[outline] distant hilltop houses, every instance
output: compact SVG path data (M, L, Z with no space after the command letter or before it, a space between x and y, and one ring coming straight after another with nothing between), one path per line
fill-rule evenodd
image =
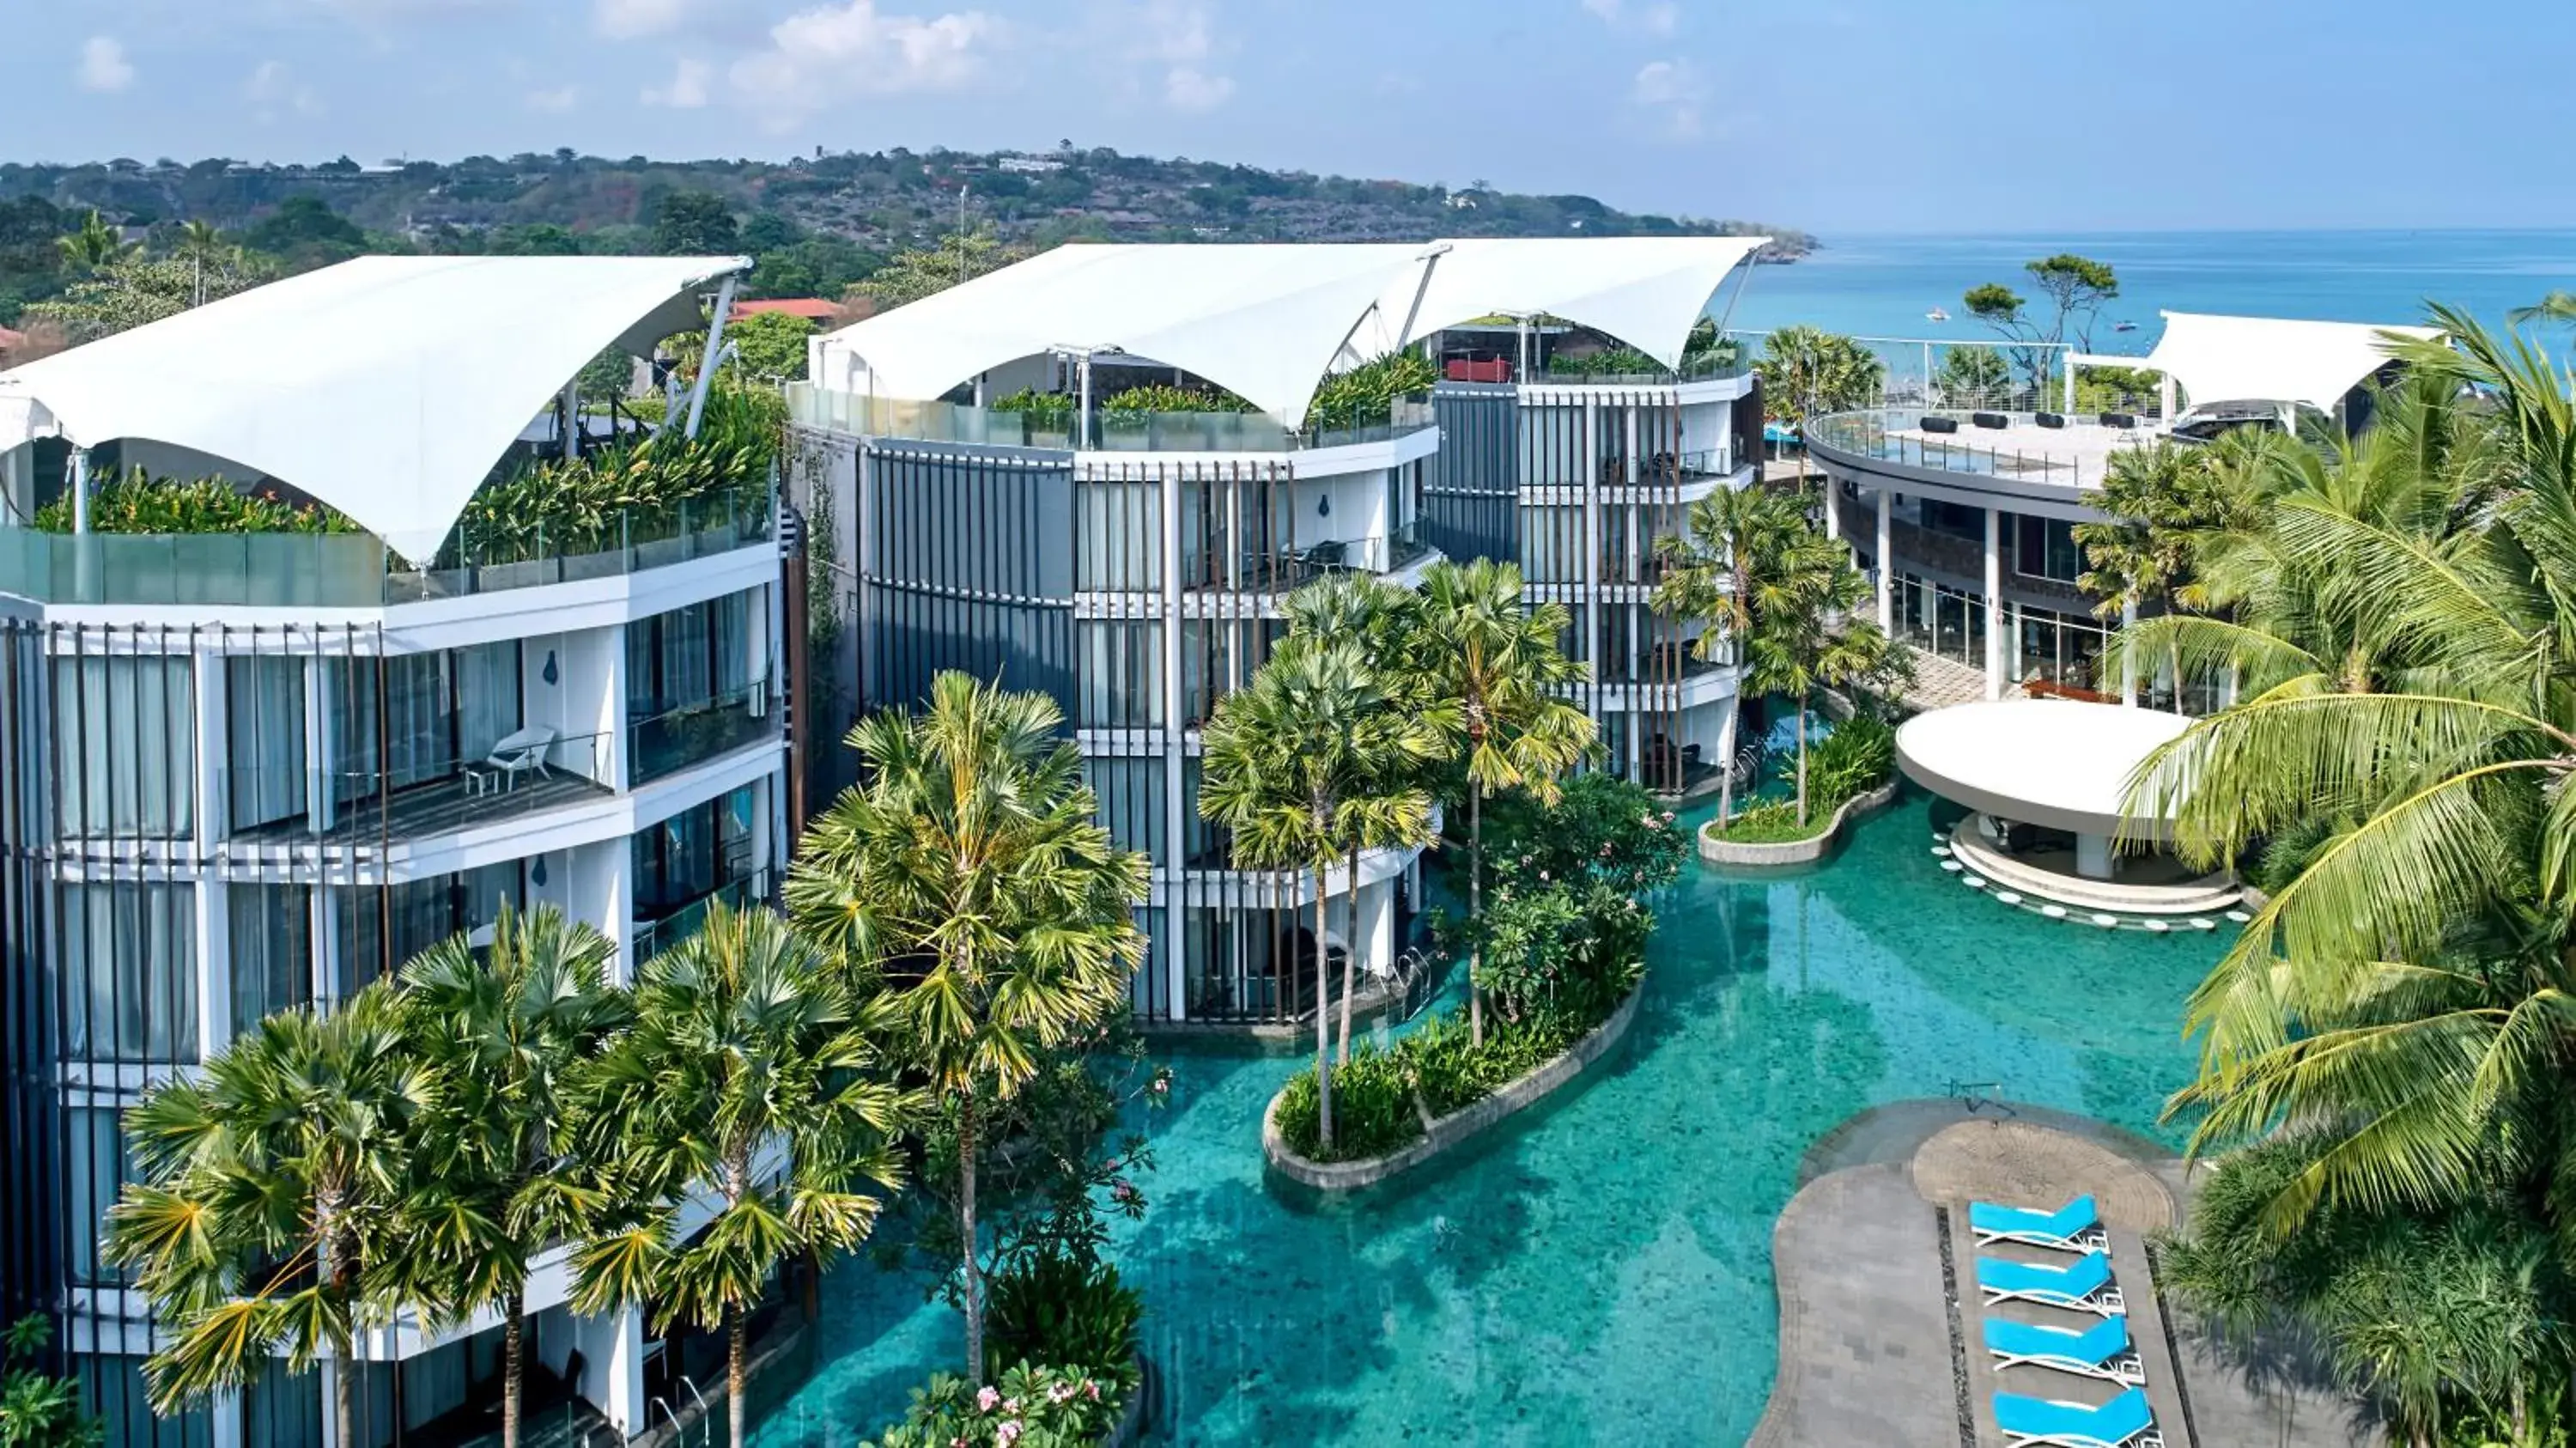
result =
M1458 235L1497 237L1759 235L1773 238L1758 260L1793 261L1817 244L1807 233L1770 223L1624 211L1589 196L1508 193L1480 180L1461 187L1396 179L1361 179L1079 147L1068 137L1052 150L826 152L777 161L605 158L567 150L444 160L336 158L318 162L118 158L77 164L0 164L0 205L33 200L74 216L96 209L108 224L142 228L193 220L246 232L300 197L316 199L366 233L438 250L460 238L545 236L543 250L634 251L663 198L684 192L712 195L752 239L756 228L887 254L957 228L963 198L966 225L1010 246L1043 247L1067 240L1364 242Z

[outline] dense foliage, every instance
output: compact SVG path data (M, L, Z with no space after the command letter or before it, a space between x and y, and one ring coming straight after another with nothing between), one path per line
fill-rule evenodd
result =
M317 503L289 501L272 489L248 494L219 476L193 480L150 477L139 466L118 476L91 482L88 525L92 532L160 535L214 533L351 533L359 530L343 514ZM34 526L43 531L70 533L74 525L72 500L66 494L37 511Z
M988 1373L997 1376L1012 1363L1033 1361L1102 1376L1124 1375L1134 1363L1143 1308L1140 1294L1123 1283L1116 1267L1091 1255L1070 1250L1048 1249L1026 1255L996 1273L992 1285L992 1314L987 1345Z
M1150 383L1127 388L1111 395L1101 404L1102 413L1110 417L1156 413L1242 413L1254 410L1250 403L1222 389L1182 386L1165 383Z
M5 1333L5 1376L0 1376L0 1444L10 1448L93 1448L104 1441L104 1426L84 1412L77 1383L48 1373L41 1366L51 1334L51 1324L41 1315L28 1315L9 1325Z
M915 1393L904 1420L870 1441L866 1448L958 1448L958 1444L1004 1448L1096 1448L1115 1426L1130 1384L1129 1379L1085 1372L1068 1372L1019 1364L1000 1374L995 1382L978 1388L961 1377L941 1374Z
M1429 359L1410 349L1388 353L1347 371L1329 375L1320 383L1308 405L1305 425L1310 431L1325 432L1386 424L1396 401L1427 394L1438 380L1437 370Z
M1488 857L1507 878L1520 881L1605 884L1628 894L1645 894L1671 883L1691 851L1685 833L1674 827L1674 814L1643 787L1597 770L1568 779L1554 803L1544 802L1521 790L1496 796L1490 804Z
M572 459L538 457L478 491L466 507L450 546L478 564L605 551L670 535L684 527L708 527L728 516L756 520L765 509L780 441L776 395L718 386L710 394L698 438L690 439L677 427L622 438Z

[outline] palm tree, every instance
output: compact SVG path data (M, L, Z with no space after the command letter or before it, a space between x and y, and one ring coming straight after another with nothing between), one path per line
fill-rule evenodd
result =
M2576 292L2554 288L2535 304L2516 308L2507 313L2507 324L2518 327L2537 321L2555 323L2576 323Z
M104 222L99 211L94 208L87 211L78 230L57 238L57 247L66 266L80 271L98 271L139 251L138 245L124 240L118 228Z
M1338 1065L1348 1063L1360 949L1359 901L1361 859L1368 850L1419 848L1432 839L1432 799L1426 784L1429 765L1446 754L1446 735L1438 725L1456 710L1448 702L1420 696L1422 680L1400 665L1413 652L1414 594L1363 575L1340 573L1295 591L1282 604L1291 635L1323 642L1349 641L1374 663L1387 693L1386 706L1423 727L1404 734L1380 762L1386 771L1358 778L1337 816L1346 851L1345 956L1335 1057Z
M1807 823L1808 719L1816 689L1841 689L1876 678L1890 664L1891 648L1885 633L1874 622L1844 617L1869 597L1869 586L1837 543L1808 532L1775 560L1776 582L1756 601L1756 626L1748 640L1747 685L1759 692L1785 694L1795 699L1797 740L1796 783L1797 823Z
M174 250L174 258L191 262L193 275L193 305L202 306L206 300L205 272L210 263L219 265L228 259L233 249L223 242L220 231L214 224L201 220L190 220L184 224Z
M1656 538L1654 546L1661 573L1650 602L1657 613L1670 620L1697 620L1704 626L1693 651L1707 660L1722 643L1750 641L1767 612L1793 608L1791 563L1807 550L1814 535L1797 500L1761 487L1718 490L1688 507L1684 531ZM1718 822L1722 829L1732 814L1733 761L1723 761Z
M1595 746L1596 724L1584 711L1560 697L1560 691L1584 679L1583 665L1565 657L1557 641L1572 623L1562 603L1528 601L1518 566L1480 558L1464 565L1445 561L1427 569L1421 583L1415 635L1406 666L1418 676L1424 694L1449 706L1433 720L1448 732L1451 753L1463 753L1470 811L1470 918L1483 915L1483 806L1490 792L1516 787L1528 789L1544 803L1554 803L1560 777L1581 762ZM1482 1042L1482 991L1474 982L1481 959L1481 945L1470 965L1471 1041Z
M575 1249L572 1305L592 1315L639 1303L654 1303L657 1332L678 1321L726 1332L730 1442L745 1443L748 1318L772 1272L793 1258L852 1249L866 1239L902 1171L890 1140L907 1115L908 1098L888 1082L870 1038L875 1021L857 1008L832 964L767 908L734 909L719 900L696 933L646 963L635 991L633 1024L583 1076L583 1148L614 1183L613 1216ZM716 1207L711 1220L683 1241L682 1213L709 1197Z
M2200 1113L2191 1144L2196 1155L2289 1127L2326 1133L2331 1144L2266 1203L2266 1224L2287 1232L2321 1204L2445 1206L2502 1189L2539 1204L2564 1242L2576 1236L2559 1184L2576 1180L2576 1128L2565 1085L2576 1062L2575 793L2562 787L2576 762L2576 582L2576 414L2567 374L2521 337L2498 338L2458 312L2434 309L2451 345L2410 344L2398 349L2433 394L2480 396L2451 416L2428 470L2459 470L2469 513L2435 537L2343 510L2284 506L2267 542L2288 567L2341 581L2345 601L2404 649L2378 688L2272 691L2202 720L2143 766L2130 794L2134 814L2171 817L2179 849L2191 860L2217 862L2313 818L2349 820L2271 900L2191 999L2186 1024L2203 1038L2200 1075L2169 1110Z
M482 1309L498 1307L504 1324L503 1445L517 1448L522 1412L524 1295L530 1259L550 1243L574 1237L601 1205L596 1182L572 1149L576 1077L598 1056L627 1013L627 1000L606 979L616 946L585 924L571 924L551 905L523 918L505 904L487 949L479 952L460 934L414 959L403 971L414 1050L436 1079L436 1103L421 1120L412 1185L396 1215L402 1249L389 1260L402 1300L428 1304L458 1323Z
M157 1086L125 1119L138 1174L109 1215L106 1254L134 1271L171 1335L147 1365L153 1405L165 1415L218 1390L247 1384L282 1346L291 1371L303 1372L327 1357L334 1365L334 1411L340 1442L355 1442L354 1388L357 1334L388 1305L378 1283L390 1226L398 1217L412 1125L432 1100L429 1072L408 1050L404 1004L387 982L367 986L326 1017L301 1010L275 1013L215 1055L202 1072Z
M801 932L841 957L849 974L883 977L885 1010L958 1126L959 1213L968 1374L984 1381L984 1289L974 1194L983 1117L1028 1084L1041 1056L1095 1025L1123 1001L1144 943L1131 914L1149 884L1146 857L1119 849L1095 819L1096 803L1056 705L1043 694L1011 693L951 671L933 679L927 709L915 718L893 711L862 721L848 736L861 758L863 780L811 824L787 879L787 904Z
M1886 366L1853 338L1799 323L1775 330L1763 341L1763 355L1755 363L1768 415L1803 428L1814 418L1871 405L1882 392ZM1805 493L1807 473L1804 445L1799 455L1799 492Z

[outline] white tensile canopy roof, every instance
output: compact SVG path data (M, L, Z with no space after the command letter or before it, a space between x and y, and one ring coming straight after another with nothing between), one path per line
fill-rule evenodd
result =
M744 258L585 258L369 257L297 276L0 373L0 449L55 431L84 447L121 439L153 440L206 453L281 480L338 510L416 563L434 555L479 485L536 413L594 356L613 345L640 354L669 333L703 326L696 289L751 264Z
M1944 798L1999 817L2084 834L2130 833L2159 838L2165 821L2124 821L2124 802L2130 779L2147 756L2191 727L2192 719L2165 711L2075 701L2026 699L1969 703L1923 712L1899 727L1895 741L1899 763L1907 777Z
M2248 401L2299 402L2330 412L2345 393L2389 362L2386 333L2427 340L2440 335L2437 329L2166 312L2164 334L2142 366L2170 374L2198 402Z
M1547 316L1568 320L1613 336L1674 368L1682 363L1689 333L1727 277L1768 239L1759 237L1658 237L1524 240L1470 239L1440 244L1447 249L1431 263L1428 284L1407 286L1381 300L1379 317L1387 322L1380 350L1488 315Z
M1551 314L1592 326L1678 366L1688 333L1727 274L1763 243L1763 238L1609 238L1578 240L1472 240L1415 244L1066 245L820 338L816 381L838 386L854 363L867 377L849 385L890 398L929 399L1005 363L1048 353L1121 353L1194 372L1296 426L1326 372L1495 311Z

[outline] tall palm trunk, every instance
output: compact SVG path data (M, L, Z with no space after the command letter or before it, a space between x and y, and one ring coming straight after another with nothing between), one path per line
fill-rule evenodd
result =
M1481 813L1484 791L1482 784L1471 782L1471 922L1480 926L1483 867ZM1481 987L1477 980L1481 970L1481 935L1471 929L1470 998L1471 1045L1481 1046L1483 1039L1483 1016Z
M326 1192L316 1201L315 1210L319 1250L317 1267L328 1275L343 1304L348 1304L353 1296L356 1271L354 1248L343 1240L336 1226L336 1194ZM356 1333L353 1326L344 1326L334 1336L334 1409L338 1444L355 1445L355 1419Z
M1720 761L1721 776L1720 807L1717 819L1717 828L1723 832L1731 818L1733 773L1741 736L1740 725L1726 729L1722 737L1725 742ZM1741 703L1738 699L1729 701L1729 706L1734 712L1730 717L1730 725L1741 719Z
M747 1314L739 1305L727 1309L727 1354L729 1445L738 1448L746 1442Z
M1337 1064L1348 1064L1350 1053L1355 989L1357 946L1359 938L1359 874L1361 850L1355 841L1349 853L1349 874L1346 883L1346 946L1338 1041L1336 1057Z
M1808 750L1808 695L1800 692L1796 721L1798 750L1796 770L1797 818L1800 826L1804 827L1808 820L1807 764Z
M1326 892L1328 861L1318 861L1313 870L1315 893L1313 940L1313 954L1317 995L1315 1007L1316 1029L1316 1064L1318 1084L1319 1140L1328 1149L1333 1142L1328 984L1324 938L1327 911Z
M960 1171L960 1221L963 1268L963 1293L969 1380L979 1388L986 1382L984 1341L985 1331L983 1291L976 1212L977 1158L977 1126L974 1095L971 1089L961 1095L959 1145Z
M503 1347L504 1367L503 1420L502 1435L503 1448L518 1448L522 1415L523 1389L523 1330L524 1298L521 1291L514 1290L505 1297L504 1306L506 1316Z

